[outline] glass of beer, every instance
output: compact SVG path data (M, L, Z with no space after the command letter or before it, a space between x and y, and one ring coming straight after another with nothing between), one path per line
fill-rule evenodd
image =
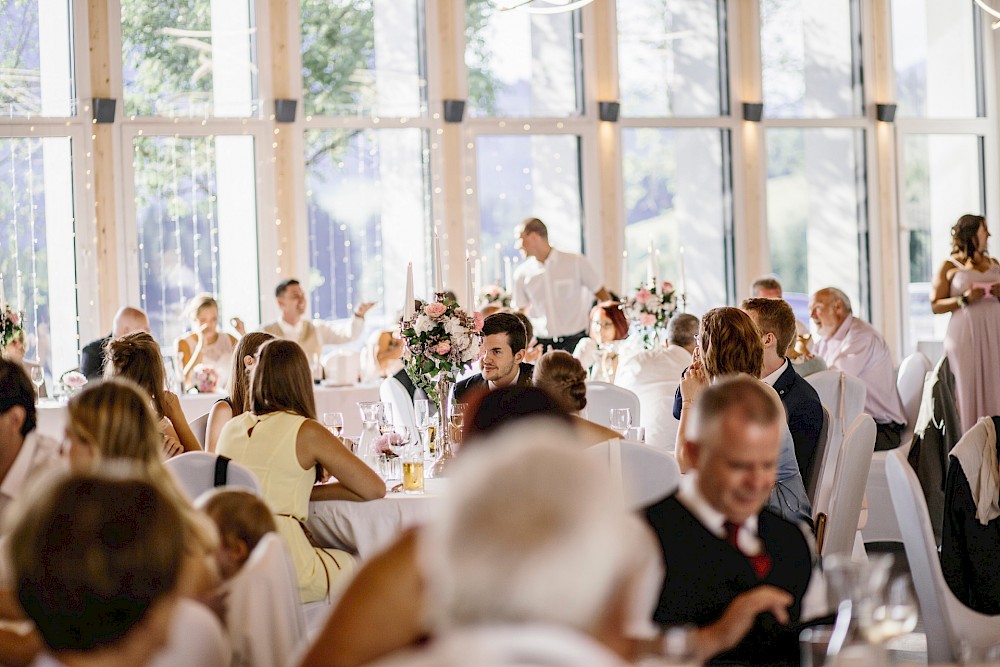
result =
M406 448L402 456L402 467L403 489L404 493L409 494L423 494L424 490L424 464L423 447L418 443Z

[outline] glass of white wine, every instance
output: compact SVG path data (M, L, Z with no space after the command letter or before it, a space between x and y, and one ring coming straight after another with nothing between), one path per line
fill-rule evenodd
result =
M323 412L323 423L329 431L335 435L335 436L340 437L343 431L344 425L344 418L342 412Z
M610 411L610 423L612 428L620 433L624 438L631 425L631 412L629 408L612 408Z
M41 394L41 389L45 381L44 374L44 369L39 365L33 365L30 369L30 378L32 382L36 387L36 393L39 397Z

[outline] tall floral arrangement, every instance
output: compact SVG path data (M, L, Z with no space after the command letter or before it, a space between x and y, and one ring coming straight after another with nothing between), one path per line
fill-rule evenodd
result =
M621 307L627 318L634 325L641 336L646 349L650 349L656 344L659 331L665 330L669 321L677 311L677 302L676 295L673 285L665 281L660 283L639 287L633 295L625 299Z
M483 320L480 313L469 314L453 300L438 293L435 301L424 305L410 318L401 321L401 335L405 343L403 358L406 371L416 385L422 388L431 400L439 402L437 383L442 380L453 382L457 375L479 357Z
M23 329L23 312L12 310L8 304L3 306L2 310L0 310L0 351L8 345L14 338L20 334Z
M511 306L511 295L498 285L488 285L479 293L476 299L476 303L479 308L494 307L503 308L507 308Z

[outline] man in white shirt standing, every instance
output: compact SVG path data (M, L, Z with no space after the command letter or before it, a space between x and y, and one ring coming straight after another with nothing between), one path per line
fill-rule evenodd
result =
M296 341L302 347L311 363L318 360L324 345L341 344L358 338L363 331L365 314L375 305L371 302L361 303L356 309L352 318L334 321L313 320L303 319L307 303L305 293L298 280L291 279L280 282L275 291L276 300L281 313L279 320L263 325L261 330L276 337Z
M538 218L529 218L520 224L516 229L517 246L527 260L514 272L513 307L523 311L531 320L538 343L544 348L559 349L572 353L580 340L585 337L588 329L590 309L595 296L598 302L610 300L610 294L605 290L597 273L588 260L582 255L555 250L549 243L547 227Z

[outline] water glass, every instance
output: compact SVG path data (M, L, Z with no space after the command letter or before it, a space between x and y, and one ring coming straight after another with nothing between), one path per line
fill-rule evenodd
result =
M430 401L427 399L418 399L414 401L416 425L418 428L423 429L429 425L430 419Z
M382 410L379 416L379 425L381 433L384 435L392 432L393 422L392 405L388 403L382 403Z
M36 393L40 394L42 386L44 383L44 370L41 366L35 365L30 368L30 378L32 382L36 387Z
M610 423L612 428L620 433L624 437L631 426L631 412L629 408L612 408L610 411Z
M344 425L344 420L342 412L323 412L323 423L335 436L340 437L343 431Z

